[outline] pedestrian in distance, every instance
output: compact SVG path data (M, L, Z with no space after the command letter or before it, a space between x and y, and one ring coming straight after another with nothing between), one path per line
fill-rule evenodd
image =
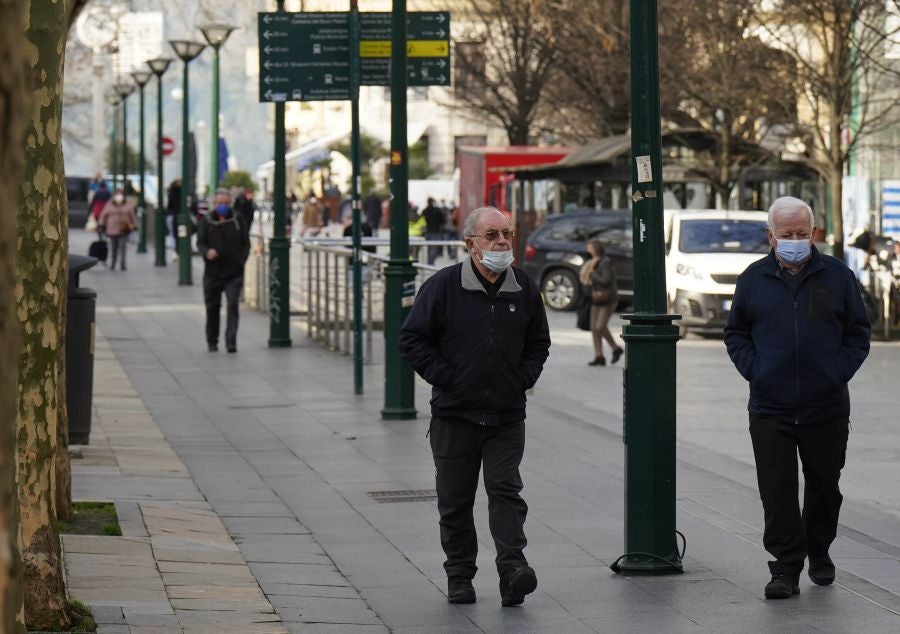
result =
M615 364L623 354L623 348L619 346L609 329L608 324L618 302L618 292L615 275L611 260L606 254L604 244L598 240L590 240L585 247L591 256L580 268L580 281L582 285L584 301L589 302L589 328L592 334L594 350L594 359L587 364L593 366L606 366L606 361L603 349L603 340L607 341L612 350L611 363Z
M235 199L233 207L234 211L242 216L245 226L249 233L258 207L254 200L254 193L251 187L244 187Z
M110 239L112 254L110 270L115 271L117 261L119 261L121 270L126 271L127 236L136 228L136 219L133 206L127 201L124 191L120 189L115 191L112 197L104 207L98 220L99 231Z
M382 207L382 202L376 192L372 191L366 197L363 202L363 209L366 220L375 233L381 225Z
M513 266L512 240L514 236L506 216L491 206L471 211L463 228L470 258L440 270L423 283L400 333L399 350L420 376L432 385L430 440L435 467L441 544L446 556L444 566L448 579L449 603L475 603L476 597L472 582L476 572L477 539L472 511L482 465L491 533L494 540L502 606L517 606L537 587L536 575L524 556L527 505L520 495L523 485L519 470L525 443L526 391L536 384L548 356L550 344L548 322L539 289L526 272Z
M803 201L789 196L775 199L768 213L768 239L771 249L768 255L750 265L738 278L724 337L727 351L739 372L750 383L749 425L764 516L763 546L775 559L769 562L771 578L764 590L766 599L785 599L799 593L799 577L808 556L810 579L819 586L833 583L836 569L828 551L835 537L843 497L838 485L845 458L849 429L850 404L848 384L869 352L870 325L855 275L841 260L820 253L812 243L815 227L812 209ZM798 499L798 452L805 480L802 511Z
M305 204L301 213L301 235L305 236L308 235L313 236L317 235L323 226L323 218L324 208L315 195L310 194Z
M95 230L100 238L99 223L100 215L112 196L105 181L101 180L96 184L97 188L93 193L90 209L90 218L93 218L93 223L86 224L86 229L91 230ZM89 229L92 224L94 229Z
M197 245L205 263L203 286L206 309L206 336L209 352L216 352L218 348L222 292L226 295L227 312L225 342L228 353L237 353L236 341L239 316L238 304L243 283L244 266L250 251L249 234L241 216L234 213L230 205L231 198L227 189L216 189L213 211L201 219L198 230Z
M430 241L435 240L443 240L445 237L444 232L447 219L445 210L440 207L438 207L434 198L428 197L427 204L422 213L425 224L425 238ZM443 252L443 247L430 246L428 249L427 258L428 264L433 264L441 252Z

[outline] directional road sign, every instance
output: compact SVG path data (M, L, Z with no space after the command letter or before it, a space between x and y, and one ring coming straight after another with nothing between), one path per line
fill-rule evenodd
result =
M350 100L349 37L348 12L308 12L286 13L258 13L260 77L260 102Z
M450 12L409 12L407 25L407 86L451 85L450 61ZM361 29L360 56L361 56L362 85L390 85L391 29L391 13L360 13Z
M295 101L350 100L349 12L258 13L260 80L260 102ZM450 12L409 12L408 17L407 52L408 58L407 86L450 85ZM361 35L360 48L362 85L390 85L391 30L391 13L360 13Z

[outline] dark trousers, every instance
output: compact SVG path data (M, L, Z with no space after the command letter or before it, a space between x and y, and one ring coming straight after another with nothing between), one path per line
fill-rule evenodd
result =
M500 426L481 426L464 420L434 417L431 422L430 439L435 464L441 543L447 558L444 564L446 575L473 578L477 570L476 561L478 547L473 515L473 510L480 470L483 463L485 489L488 497L489 525L496 549L496 566L501 575L507 570L527 563L522 551L527 543L524 533L527 505L519 494L523 487L519 471L524 449L525 430L524 421Z
M805 556L815 559L826 555L836 535L840 508L843 498L838 485L841 470L844 466L850 422L845 418L814 425L796 425L750 415L750 430L756 463L758 483L765 516L764 547L776 560L768 562L771 573L797 574L803 569ZM805 483L803 509L798 503L798 452L802 465Z
M119 260L119 255L121 255L120 266L121 270L126 270L127 234L116 236L110 236L111 248L111 261L110 270L115 270L117 261Z
M225 278L221 277L204 276L203 281L206 310L206 331L207 343L213 344L218 343L220 324L221 294L225 293L227 305L227 314L225 338L226 346L235 347L239 316L238 305L243 282L243 275Z

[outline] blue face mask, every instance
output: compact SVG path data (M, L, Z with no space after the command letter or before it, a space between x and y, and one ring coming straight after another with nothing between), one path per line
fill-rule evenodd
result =
M228 205L223 203L216 206L215 209L216 213L220 216L223 216L227 214L229 210L229 206Z
M501 251L482 251L481 263L490 270L496 273L501 273L507 269L514 261L514 255L511 250Z
M790 264L800 264L806 261L810 255L811 251L811 245L809 240L795 240L777 239L775 250L777 256L783 261Z

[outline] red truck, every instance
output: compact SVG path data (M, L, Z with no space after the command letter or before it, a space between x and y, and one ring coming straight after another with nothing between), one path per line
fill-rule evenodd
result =
M507 183L512 180L512 176L504 174L504 168L520 167L530 165L555 163L572 152L573 148L558 146L539 147L533 146L460 146L458 152L459 182L459 211L457 219L457 229L460 233L466 217L473 210L484 205L491 205L510 215L519 237L514 244L515 253L520 253L518 243L524 237L514 210L509 203Z

